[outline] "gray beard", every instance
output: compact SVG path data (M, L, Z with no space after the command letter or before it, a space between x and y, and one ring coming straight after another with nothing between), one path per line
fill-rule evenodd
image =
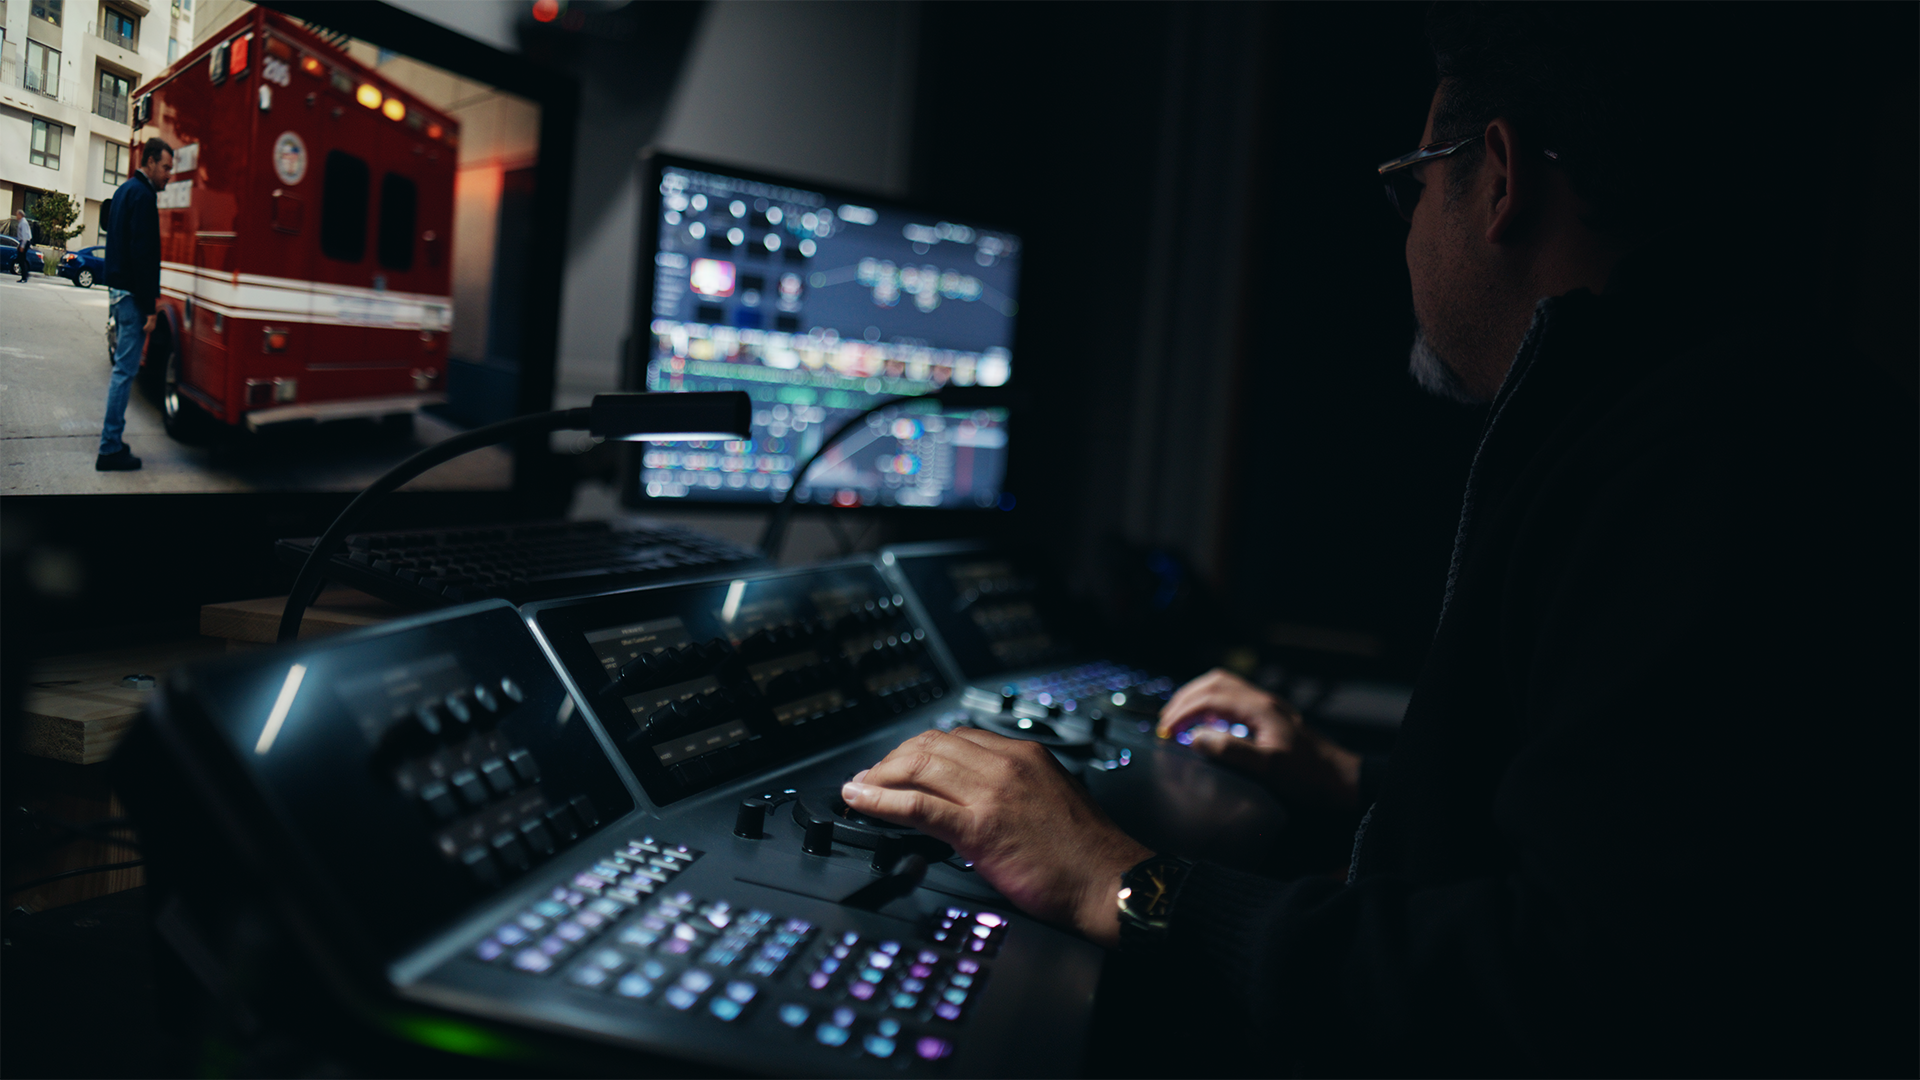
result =
M1409 353L1409 373L1421 388L1439 398L1465 404L1482 404L1481 400L1474 395L1432 347L1423 328L1419 328Z

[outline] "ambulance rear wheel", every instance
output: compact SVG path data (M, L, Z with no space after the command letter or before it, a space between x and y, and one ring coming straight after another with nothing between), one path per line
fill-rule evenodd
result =
M83 268L77 272L73 283L78 287L85 289L90 289L94 283L94 276L91 269Z
M179 384L179 351L168 347L163 365L165 374L160 399L160 404L164 428L169 436L176 441L189 446L201 445L208 440L213 422L183 391ZM149 354L149 365L161 358Z

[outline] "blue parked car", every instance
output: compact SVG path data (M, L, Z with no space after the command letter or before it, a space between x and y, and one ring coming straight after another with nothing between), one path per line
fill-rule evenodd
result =
M104 276L104 245L98 245L64 254L56 270L57 275L70 279L77 287L91 288L96 280Z
M0 236L0 272L17 272L16 260L18 244L12 236ZM35 273L44 273L44 258L38 250L30 246L27 253L29 270Z

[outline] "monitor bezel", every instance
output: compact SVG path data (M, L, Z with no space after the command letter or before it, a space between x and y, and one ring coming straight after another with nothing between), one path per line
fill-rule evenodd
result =
M942 213L914 200L796 175L778 173L648 146L639 153L636 164L640 187L639 224L628 354L621 368L621 389L644 391L655 276L654 256L659 238L661 174L671 167L710 172L770 185L806 188L833 200L919 212L963 221L969 226L1006 233L1020 240L1022 285L1026 277L1027 236L1023 229L967 212ZM760 515L771 511L776 501L655 498L645 494L639 464L640 446L627 448L619 477L620 500L626 507L654 512L677 510L700 513ZM926 524L928 519L978 523L997 519L1006 511L999 507L925 507L871 504L848 507L819 503L796 503L795 509L883 515ZM1017 432L1022 416L1019 380L1022 320L1016 315L1010 349L1016 358L1014 369L1003 389L1007 394L1009 444L1001 491L1004 496L1015 471Z

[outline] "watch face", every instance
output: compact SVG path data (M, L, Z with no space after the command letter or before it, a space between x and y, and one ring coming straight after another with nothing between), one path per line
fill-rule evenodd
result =
M1172 894L1171 871L1176 868L1163 864L1158 864L1145 869L1141 876L1143 880L1132 888L1133 908L1148 919L1164 918L1171 908Z

